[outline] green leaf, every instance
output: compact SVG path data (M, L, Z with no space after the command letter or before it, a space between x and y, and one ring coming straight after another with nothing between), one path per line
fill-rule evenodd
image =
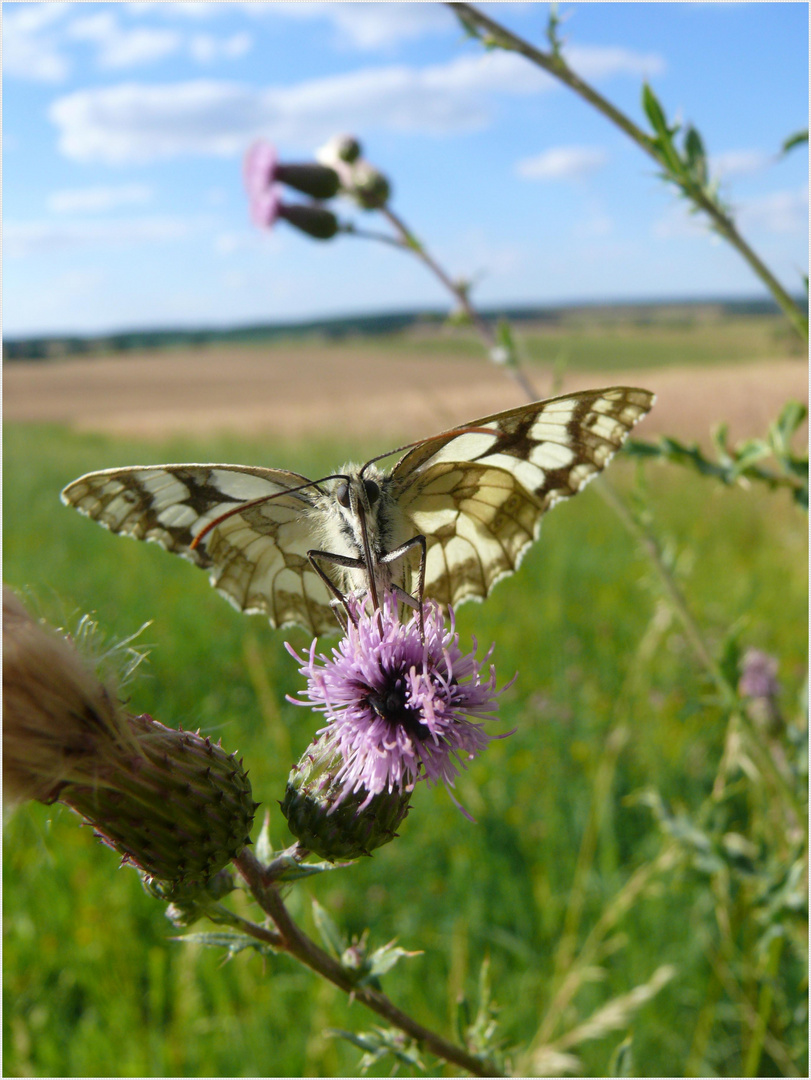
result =
M659 102L649 84L646 81L643 85L643 91L642 102L644 110L654 130L661 138L670 139L670 133L668 128L665 114Z
M266 809L261 830L256 842L254 852L257 859L264 865L268 864L272 859L274 854L269 832L270 814Z
M700 135L694 127L689 126L685 136L685 152L688 169L695 180L702 187L706 184L708 177L706 155L704 145Z
M393 941L374 951L368 959L369 974L374 977L382 976L392 969L400 959L416 957L423 954L423 950L409 951L396 946Z
M419 1057L417 1046L409 1037L397 1030L381 1028L355 1034L342 1029L329 1028L327 1034L344 1039L365 1052L360 1064L361 1073L365 1071L389 1054L402 1063L420 1070L424 1070L423 1064Z
M771 441L774 446L788 449L792 438L807 416L807 407L799 401L789 401L783 408L777 420L770 430Z
M347 947L346 939L325 909L319 904L317 900L313 899L313 917L320 936L325 947L336 959L340 959Z
M608 1074L611 1077L632 1077L634 1067L632 1050L633 1038L630 1033L615 1049L610 1059Z
M226 950L229 958L246 949L253 949L266 955L273 953L272 947L249 936L238 932L217 931L198 932L180 936L172 939L177 941L194 944L198 944L206 947Z
M796 132L784 140L781 147L781 154L786 154L798 146L808 142L809 138L809 132L807 128Z

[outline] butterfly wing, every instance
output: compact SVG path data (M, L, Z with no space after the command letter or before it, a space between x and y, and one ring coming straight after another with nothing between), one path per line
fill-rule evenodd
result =
M211 584L240 611L265 613L274 627L297 623L316 633L335 628L335 616L328 604L331 598L324 583L312 569L306 552L317 546L313 502L307 491L289 491L308 481L305 477L286 471L218 464L191 464L115 469L87 474L65 487L61 500L116 533L154 542L210 571Z
M485 417L427 440L407 452L390 473L391 493L418 533L427 536L425 594L445 604L486 597L496 582L516 570L527 548L539 535L542 515L556 503L577 493L608 464L631 430L653 405L654 395L640 388L617 387L571 394Z

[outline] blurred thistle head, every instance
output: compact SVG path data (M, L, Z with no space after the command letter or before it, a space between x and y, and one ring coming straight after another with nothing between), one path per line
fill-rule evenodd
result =
M783 721L778 702L780 688L777 678L777 674L779 665L777 659L756 648L748 648L744 654L740 663L740 675L738 685L738 693L748 700L748 711L755 721L770 734L776 734L782 726Z
M271 228L279 218L283 218L295 227L318 239L330 239L338 230L338 222L333 214L322 207L303 204L286 204L282 201L280 184L284 184L319 200L332 198L339 190L340 182L336 169L317 163L286 164L279 162L275 147L263 140L258 140L247 150L243 164L243 179L248 196L251 220L260 228Z
M242 850L248 839L256 807L242 762L198 734L168 728L149 717L130 715L79 652L71 639L34 620L14 594L4 588L3 683L4 711L3 740L4 795L14 801L64 802L95 828L97 835L148 876L179 888L204 885Z
M349 597L349 628L330 658L315 653L316 641L304 659L288 647L309 682L301 703L323 713L329 723L320 731L342 758L332 782L340 790L334 806L347 797L361 795L357 811L362 811L382 792L408 792L420 778L434 784L442 782L450 792L457 774L495 738L484 730L484 720L494 719L499 694L493 665L485 679L481 673L493 650L478 662L474 653L462 654L452 614L447 628L438 605L430 600L423 605L424 634L422 638L419 612L401 623L395 596L386 594L380 609L373 611L366 598Z
M749 647L744 654L741 662L738 688L740 695L751 698L776 698L779 692L779 685L776 678L778 667L778 661L773 657L759 649Z
M3 799L13 804L33 799L46 803L56 801L63 786L70 782L92 783L114 746L133 751L136 744L114 693L80 655L71 640L32 618L17 596L5 585L3 591Z

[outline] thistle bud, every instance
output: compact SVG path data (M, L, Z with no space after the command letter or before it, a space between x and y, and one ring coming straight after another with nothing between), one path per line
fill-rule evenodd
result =
M339 230L339 222L335 215L330 211L318 206L302 204L280 204L278 206L278 217L285 219L296 228L317 239L324 240L332 239Z
M325 737L317 737L291 772L281 808L291 830L302 846L329 860L358 858L389 842L397 835L396 830L407 814L412 787L405 789L395 786L370 797L369 793L363 786L348 794L339 774L345 763L335 742Z
M32 619L14 595L4 589L4 699L3 764L4 788L13 800L62 801L95 827L97 835L148 876L178 888L203 886L249 843L249 834L256 806L243 764L201 735L168 728L146 715L131 716L79 655L71 641Z
M168 728L147 715L127 717L139 750L138 756L123 755L91 784L67 784L58 797L84 817L102 839L151 878L171 883L176 887L204 885L248 844L255 807L248 778L241 762L200 734Z
M386 205L390 197L391 191L388 179L378 170L365 161L358 161L353 167L350 193L364 209L378 209Z
M311 163L302 164L281 164L277 165L275 174L278 181L305 194L317 199L329 199L337 194L339 186L339 178L335 169L323 165Z
M332 137L316 154L317 159L324 165L332 166L335 162L353 163L358 159L361 153L361 144L353 135L341 134Z

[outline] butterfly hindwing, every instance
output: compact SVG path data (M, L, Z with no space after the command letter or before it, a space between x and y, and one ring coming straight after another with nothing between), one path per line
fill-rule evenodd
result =
M107 470L78 478L63 491L62 500L115 532L154 542L210 571L211 582L238 610L266 613L273 625L302 624L317 633L336 625L327 588L312 569L306 554L313 546L312 503L306 491L285 494L307 480L293 472L239 466L182 464Z
M417 445L398 462L391 474L392 495L417 531L427 536L425 593L446 604L486 596L499 579L515 570L529 545L538 537L543 513L561 500L572 496L604 468L634 425L649 411L654 399L649 392L633 388L618 387L567 395L482 418Z

